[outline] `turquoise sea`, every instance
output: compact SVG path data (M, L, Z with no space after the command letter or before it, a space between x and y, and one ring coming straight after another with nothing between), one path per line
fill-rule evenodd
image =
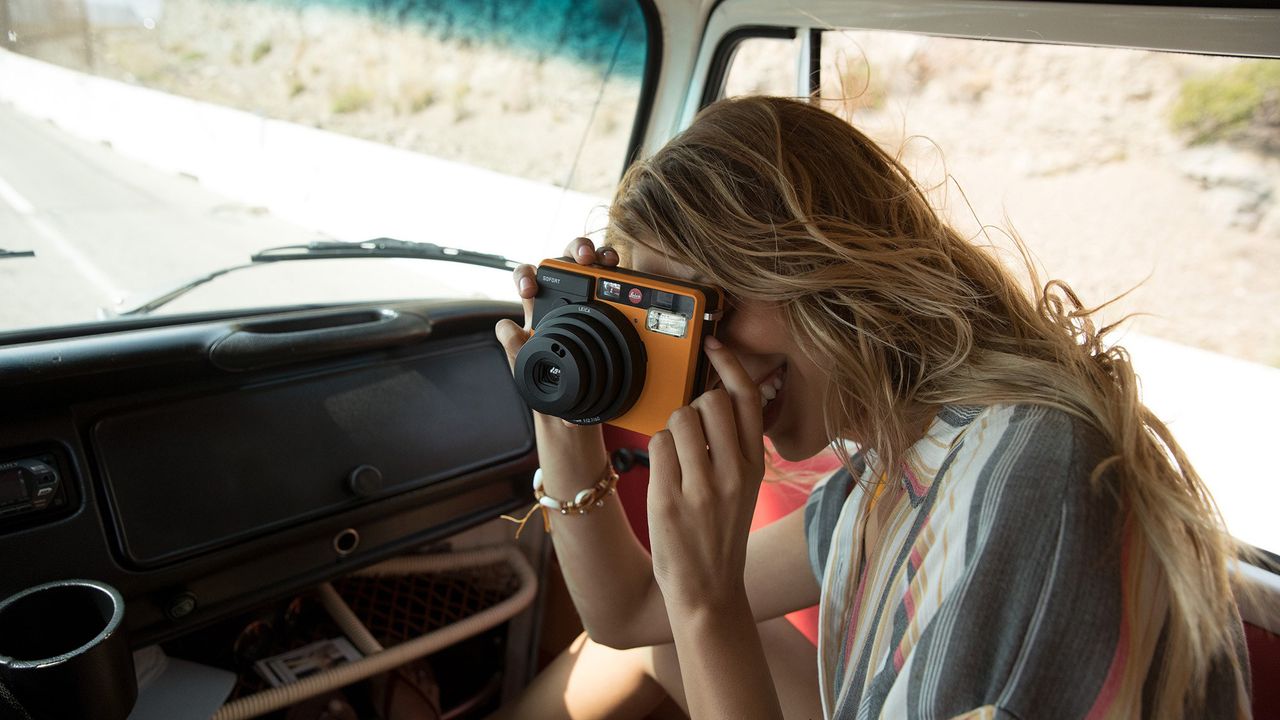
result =
M638 77L642 74L646 47L645 26L640 6L632 0L236 0L244 3L261 2L298 9L316 6L362 14L388 24L419 27L442 39L500 47L536 58L562 57L597 67L603 72L612 66L612 74Z

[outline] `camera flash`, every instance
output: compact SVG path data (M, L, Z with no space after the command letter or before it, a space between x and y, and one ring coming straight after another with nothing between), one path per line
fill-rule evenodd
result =
M688 325L688 317L682 314L655 308L651 308L648 312L646 325L649 330L679 338L685 337Z

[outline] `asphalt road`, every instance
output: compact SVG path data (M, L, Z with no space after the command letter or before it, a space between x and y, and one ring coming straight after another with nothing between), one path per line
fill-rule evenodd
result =
M166 288L213 269L244 262L252 251L265 247L302 242L322 237L317 233L279 220L261 211L229 201L205 189L193 178L160 172L119 155L106 145L91 143L71 135L46 122L26 116L0 104L0 249L35 251L35 257L0 257L0 331L95 320L99 310L124 298Z

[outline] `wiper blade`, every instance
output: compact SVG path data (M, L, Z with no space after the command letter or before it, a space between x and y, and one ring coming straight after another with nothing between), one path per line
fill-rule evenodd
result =
M264 249L250 257L252 262L272 262L286 260L378 257L393 258L434 259L508 270L516 268L519 264L500 255L483 253L426 242L407 241L384 237L365 241L322 241Z
M432 243L407 241L384 237L365 241L317 241L310 243L267 248L251 255L249 263L223 268L198 277L175 288L126 308L121 303L113 314L119 316L131 316L148 314L195 289L225 274L267 263L304 260L368 258L398 258L438 260L506 270L517 268L519 263L499 255L441 246Z
M27 250L19 251L11 251L1 248L0 249L0 259L23 257L34 257L35 255L34 251Z

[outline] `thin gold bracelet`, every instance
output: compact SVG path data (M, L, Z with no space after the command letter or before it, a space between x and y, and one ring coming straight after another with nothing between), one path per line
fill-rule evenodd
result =
M541 510L544 523L544 531L551 532L549 512L558 512L562 515L576 514L581 515L588 513L590 509L602 507L607 497L616 493L616 487L619 477L611 462L607 462L601 477L593 487L579 491L571 501L559 500L547 495L543 487L543 473L541 467L536 470L533 477L533 489L536 502L522 518L505 515L501 518L517 523L516 539L518 538L528 520L535 511Z

